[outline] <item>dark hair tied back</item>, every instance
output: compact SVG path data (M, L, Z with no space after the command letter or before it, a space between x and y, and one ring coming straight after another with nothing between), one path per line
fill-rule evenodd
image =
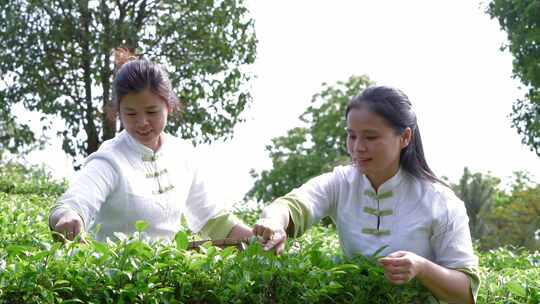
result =
M115 75L113 85L113 89L112 108L118 113L120 103L123 97L131 93L138 93L148 89L153 93L160 97L171 109L179 109L179 102L172 89L168 74L161 66L139 56L134 51L124 47L114 49Z
M113 50L114 57L114 61L115 73L126 63L130 61L139 59L139 56L136 55L135 50L131 49L129 49L126 47L120 47Z
M407 146L401 150L400 159L400 166L409 174L418 178L447 185L437 177L428 166L424 153L416 115L412 108L412 104L407 96L400 90L396 88L385 86L371 86L362 91L360 94L351 99L346 109L345 118L347 118L349 112L353 109L367 108L370 111L384 118L395 131L399 135L403 134L406 128L410 128L412 132L411 140Z

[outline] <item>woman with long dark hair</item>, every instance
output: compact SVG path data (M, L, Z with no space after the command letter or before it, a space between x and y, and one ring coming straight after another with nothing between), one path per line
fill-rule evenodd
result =
M341 245L345 255L371 255L383 246L388 246L380 253L385 256L379 260L388 280L396 284L403 284L414 278L420 280L439 300L460 303L473 303L478 290L479 280L477 270L478 260L473 251L465 206L445 183L436 177L426 162L416 116L408 97L398 89L382 86L374 86L368 88L350 101L345 112L347 139L347 149L352 161L352 165L335 167L333 171L314 178L266 207L253 229L256 235L262 236L266 250L275 249L278 254L284 250L287 235L296 237L325 216L330 216L336 225Z

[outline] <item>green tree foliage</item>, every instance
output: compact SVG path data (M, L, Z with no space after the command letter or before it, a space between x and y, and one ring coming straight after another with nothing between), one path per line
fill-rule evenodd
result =
M330 170L336 165L347 161L345 123L344 114L348 101L373 82L366 76L352 76L345 82L338 82L334 85L324 84L321 92L313 96L311 105L299 118L307 127L299 127L289 130L286 136L272 138L272 144L266 147L272 161L272 169L258 173L252 170L252 175L256 180L254 185L246 196L261 201L270 201L289 192L304 183L310 178Z
M0 160L3 160L3 155L7 152L13 153L20 152L28 152L24 150L31 150L36 142L36 138L27 125L20 125L18 124L14 115L10 115L9 111L2 111L0 113ZM22 150L23 145L26 149ZM2 104L0 99L0 108Z
M150 59L163 64L168 69L175 92L185 104L182 116L171 122L168 130L197 142L207 142L216 138L230 136L233 126L241 119L240 115L251 99L246 85L251 75L242 68L254 62L256 54L256 38L254 32L254 21L250 19L242 1L232 0L215 1L207 0L158 1L144 0L132 1L122 0L116 1L94 0L42 1L15 0L0 2L0 76L0 110L1 116L0 147L12 151L34 141L35 136L25 124L18 125L9 111L16 104L22 104L27 110L40 112L45 130L49 128L48 115L59 115L65 123L65 130L59 133L63 138L63 150L72 156L80 154L86 155L96 150L101 142L113 137L117 131L117 125L107 120L106 113L110 108L112 83L114 67L111 52L115 47L124 46Z
M511 184L511 189L512 193L514 193L526 190L530 188L534 188L537 184L533 179L528 171L514 171L513 174L513 178Z
M486 232L480 242L482 249L496 248L500 246L510 245L518 247L523 247L532 250L540 250L540 185L529 182L526 184L516 176L516 184L513 185L511 194L500 193L492 206L481 215L486 224Z
M482 211L488 208L491 204L497 191L497 188L500 182L498 178L488 175L484 175L480 173L471 173L469 169L465 167L462 177L457 185L450 185L460 199L464 201L467 211L469 219L469 225L472 237L478 239L482 237L483 231L483 223L480 215Z
M487 11L491 17L497 19L501 27L508 35L508 44L502 48L507 49L512 53L514 58L513 63L513 75L517 78L525 85L528 90L524 99L517 100L513 105L512 124L522 136L522 142L527 145L540 156L540 1L536 0L521 0L517 1L495 0L489 4Z

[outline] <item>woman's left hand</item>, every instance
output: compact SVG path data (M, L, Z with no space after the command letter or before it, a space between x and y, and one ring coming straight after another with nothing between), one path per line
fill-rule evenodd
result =
M426 259L411 252L405 251L396 251L378 260L379 264L384 268L386 278L391 282L395 284L405 284L422 272Z

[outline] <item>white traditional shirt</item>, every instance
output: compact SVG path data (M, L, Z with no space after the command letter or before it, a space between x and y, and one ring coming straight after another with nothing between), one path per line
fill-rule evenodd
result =
M99 223L100 227L95 236L99 241L114 236L114 232L121 232L129 235L135 232L135 222L142 220L149 224L144 234L151 239L161 238L170 239L181 227L181 216L184 215L190 230L197 232L212 218L220 212L221 208L210 198L197 168L196 156L190 144L165 133L161 137L161 146L157 152L143 145L133 138L124 130L114 138L103 143L97 151L89 155L82 170L78 172L64 195L60 198L51 211L51 217L56 212L63 212L67 209L77 212L84 222L85 230L92 231Z
M371 255L384 246L388 246L379 253L385 255L398 250L411 251L449 269L477 267L479 261L473 251L466 210L463 202L457 198L451 189L439 184L420 180L413 177L401 169L391 178L380 186L376 193L368 178L353 166L338 166L331 172L315 177L299 188L274 202L286 204L290 211L295 227L295 234L298 235L325 216L330 216L336 225L341 246L346 256L361 255Z

